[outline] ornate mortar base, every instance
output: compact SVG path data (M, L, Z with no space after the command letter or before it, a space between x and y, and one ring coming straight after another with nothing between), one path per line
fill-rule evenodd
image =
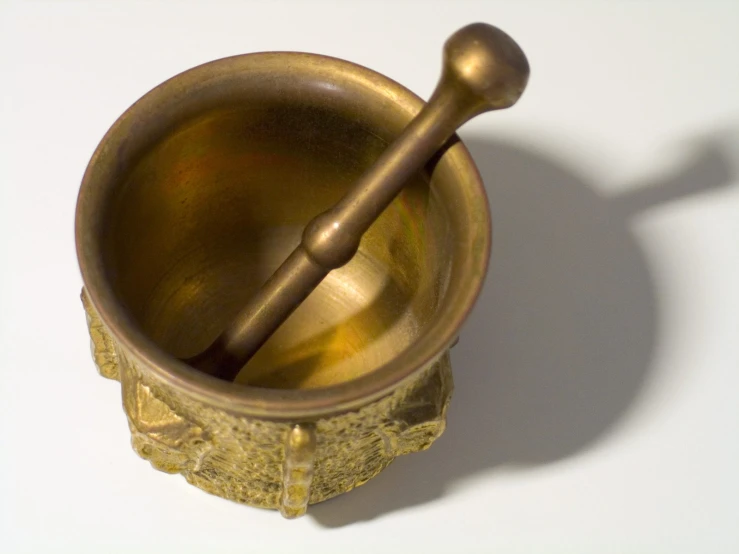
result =
M146 367L134 359L108 333L83 290L82 299L87 315L94 361L101 375L121 382L124 409L128 418L134 450L160 471L183 474L188 482L212 494L257 507L279 509L285 517L296 517L305 513L308 504L317 503L362 485L381 471L397 456L426 449L444 431L446 411L453 386L448 352L389 395L358 410L311 422L286 423L246 417L210 406L171 388L149 374Z

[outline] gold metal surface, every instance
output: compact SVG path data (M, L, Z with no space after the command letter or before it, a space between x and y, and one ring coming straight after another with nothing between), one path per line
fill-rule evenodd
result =
M196 368L225 380L233 380L262 345L323 280L330 271L344 266L357 254L362 236L408 183L409 177L418 171L464 122L486 111L508 108L517 101L525 88L530 73L527 59L516 43L507 34L492 26L479 23L464 27L451 36L445 44L442 76L430 101L336 204L311 220L303 231L300 243L251 299L230 324L205 351L186 361ZM246 383L248 378L242 373L241 381Z
M84 291L83 298L90 324L94 356L102 376L121 381L124 409L128 418L134 450L161 472L181 474L192 484L212 494L256 507L278 509L287 517L301 516L308 504L321 502L363 484L376 475L398 456L427 449L444 430L446 413L453 386L448 354L444 354L430 366L422 369L388 395L356 410L317 419L307 426L314 437L295 437L295 427L302 429L307 425L251 416L218 407L155 377L149 367L129 355L126 349L112 340ZM100 365L100 360L108 360L107 365Z
M297 424L288 433L285 448L281 504L280 511L284 517L293 518L305 514L310 496L310 487L313 479L315 459L316 443L315 429L313 425Z
M289 517L301 514L307 504L321 501L365 483L398 455L427 448L441 432L452 385L447 351L479 292L486 270L490 246L490 221L482 182L465 148L456 138L409 183L365 235L353 260L329 275L248 363L249 385L225 382L180 362L208 347L298 243L308 221L337 202L422 109L423 102L399 84L367 69L336 59L300 53L261 53L218 60L180 74L144 96L113 125L91 159L80 190L76 219L77 250L85 286L83 295L97 365L102 375L120 381L135 450L160 470L180 473L203 490L243 503L277 509Z

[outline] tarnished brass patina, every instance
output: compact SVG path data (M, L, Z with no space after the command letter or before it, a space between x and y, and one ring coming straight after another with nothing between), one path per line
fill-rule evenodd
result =
M454 136L422 170L408 172L406 186L369 228L351 262L331 272L241 370L249 384L226 382L181 362L207 349L300 242L305 224L343 198L424 106L424 102L398 84L363 67L332 58L300 53L260 53L217 60L182 73L151 91L124 113L102 140L85 173L78 202L76 222L77 249L85 287L83 294L97 366L104 376L120 380L135 450L160 470L182 473L190 482L211 493L256 506L280 509L287 518L301 515L308 506L364 484L400 454L426 449L441 433L452 386L448 352L483 283L490 249L490 221L483 185L465 147ZM446 66L470 77L491 75L483 50L472 44L465 56L447 57ZM518 78L518 95L526 80L509 67L511 74L497 73L503 88Z

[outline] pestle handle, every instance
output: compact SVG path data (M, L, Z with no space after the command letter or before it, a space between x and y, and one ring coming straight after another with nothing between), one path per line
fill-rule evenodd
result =
M529 77L529 65L520 47L504 32L488 24L474 23L455 32L445 43L441 78L429 102L341 200L331 208L314 218L305 228L301 242L230 324L205 351L187 360L190 365L222 379L232 381L253 355L332 270L341 267L351 260L357 251L363 235L403 188L413 174L423 167L464 122L479 114L512 106L521 96Z

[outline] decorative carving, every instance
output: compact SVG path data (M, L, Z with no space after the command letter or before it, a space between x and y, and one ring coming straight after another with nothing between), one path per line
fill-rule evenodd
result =
M363 484L376 475L399 455L426 449L444 431L446 411L453 387L448 353L389 395L358 410L319 420L310 424L277 422L244 417L203 403L156 379L111 338L83 290L82 294L93 346L93 358L102 376L121 381L124 408L129 420L134 450L157 469L170 473L182 473L190 483L212 494L250 505L281 510L288 517L302 515L307 504L320 502Z
M93 358L96 367L101 376L111 379L119 380L117 357L114 342L108 333L98 315L93 308L85 290L83 288L81 296L86 315L91 342L90 345Z
M299 517L305 513L310 499L310 487L313 479L315 458L316 444L315 427L311 424L299 424L292 428L287 437L285 454L283 478L283 488L280 509L281 514L287 518Z

